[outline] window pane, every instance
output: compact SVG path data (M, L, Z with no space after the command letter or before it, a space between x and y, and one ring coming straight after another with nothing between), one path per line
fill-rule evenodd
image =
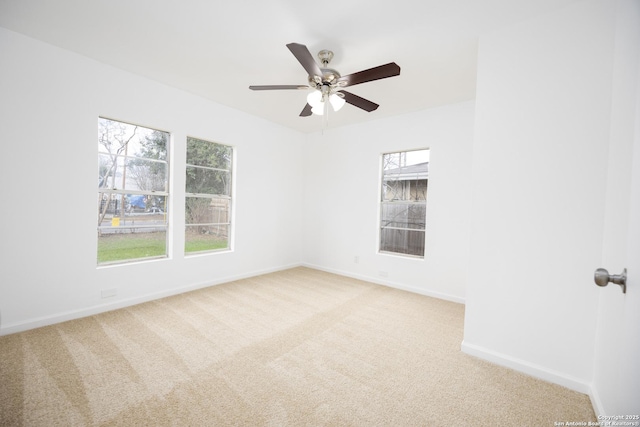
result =
M115 232L111 231L107 232L103 231L99 231L98 236L98 264L110 263L120 261L128 261L153 257L165 257L167 252L166 243L167 239L165 229L150 230L122 227Z
M142 191L158 191L165 192L167 187L167 166L166 162L161 162L140 158L126 158L123 156L111 156L100 153L99 158L100 165L99 172L99 187L112 189Z
M169 138L169 133L140 126L103 118L99 118L99 127L98 144L99 152L116 156L132 156L167 161L167 149Z
M229 248L229 225L211 225L207 226L199 225L186 225L185 242L185 252L189 253L194 252L209 251Z
M425 226L426 208L425 204L390 203L389 203L384 203L382 206L381 223L382 227L393 227L417 229L424 230Z
M422 256L424 255L425 236L425 232L421 231L389 229L382 229L381 234L380 251L391 252L403 254Z
M225 195L229 196L231 188L230 182L231 176L230 172L201 168L199 167L187 166L186 171L186 193L212 194Z
M185 220L186 224L225 224L230 222L230 200L223 198L211 198L187 197L185 208Z
M98 201L99 227L165 227L168 221L166 210L167 197L163 196L147 196L101 193ZM124 211L121 209L124 205Z
M224 145L189 137L187 140L187 164L227 170L231 170L232 151L232 147Z
M396 180L396 177L390 174L385 174L385 178L383 182L383 198L387 201L406 201L410 200L419 201L426 201L427 185L427 179L415 180Z

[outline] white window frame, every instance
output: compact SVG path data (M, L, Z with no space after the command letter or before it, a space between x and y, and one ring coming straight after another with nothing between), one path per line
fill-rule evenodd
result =
M167 160L162 160L132 155L126 149L124 154L115 154L103 150L99 142L98 147L98 160L102 156L111 156L117 163L121 158L125 164L127 160L141 160L154 163L163 164L165 169L164 191L155 189L156 190L123 189L116 186L112 187L102 187L98 184L99 207L102 204L103 195L107 195L107 204L110 204L112 199L118 199L123 200L125 196L136 195L140 195L150 197L164 197L165 203L163 214L165 218L163 224L156 224L150 225L140 224L130 225L124 224L115 226L98 224L97 229L99 235L103 232L118 232L124 229L139 230L155 230L162 229L165 234L165 253L160 255L101 262L97 258L97 263L98 267L124 264L133 262L168 258L170 253L169 240L169 215L168 210L170 193L169 189L170 185L170 145L172 141L171 133L163 130L146 126L137 125L124 121L100 116L98 120L106 120L131 126L135 126L149 130L161 132L167 134L167 143L165 156ZM119 210L126 209L120 202Z
M191 168L228 173L229 178L228 183L228 194L202 193L188 192L185 187L185 210L188 198L200 198L213 200L218 199L227 201L228 208L227 217L227 221L219 222L209 222L187 223L186 212L185 213L185 246L184 248L185 256L192 256L204 254L224 252L232 251L234 231L233 228L234 203L235 177L234 171L235 163L235 147L206 139L188 136L185 148L185 159L188 159L189 140L196 140L220 146L226 147L231 151L230 156L228 169L206 166L190 164L185 161L185 176L188 168ZM187 243L187 229L190 227L219 227L224 225L227 230L227 246L223 248L209 249L194 251L187 251L186 247Z
M413 180L418 181L422 179L426 180L424 191L424 200L413 200L409 199L393 200L389 200L385 193L386 182L389 182L385 178L385 156L393 155L397 154L400 157L409 153L423 151L429 151L429 148L418 148L416 149L402 150L385 152L380 155L380 185L378 195L378 253L386 255L390 255L418 259L424 259L426 251L426 213L428 178L428 170L424 173L419 173L403 174L399 172L399 179L394 182L402 181L409 182ZM424 237L420 255L385 249L388 245L383 242L385 230L397 230L401 232L414 233L422 233ZM423 224L422 228L389 225L389 220L385 225L385 210L395 205L395 206L405 205L409 211L411 206L423 206L424 213ZM397 168L402 167L400 161Z

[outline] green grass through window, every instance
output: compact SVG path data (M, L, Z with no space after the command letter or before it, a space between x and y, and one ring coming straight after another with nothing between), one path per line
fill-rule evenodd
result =
M201 235L193 233L186 233L185 250L186 253L207 251L215 250L224 249L228 248L228 242L226 239L212 236L210 235Z
M162 256L166 255L166 233L162 232L154 233L140 233L118 234L104 234L98 238L98 264L129 260L139 259Z
M111 263L121 261L136 260L154 257L161 257L166 255L166 233L162 232L157 232L153 233L104 234L98 238L98 264ZM225 249L229 246L226 239L220 239L209 236L203 236L188 234L185 244L185 253L190 253Z

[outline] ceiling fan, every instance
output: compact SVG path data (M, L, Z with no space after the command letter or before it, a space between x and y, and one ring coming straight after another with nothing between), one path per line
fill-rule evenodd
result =
M308 85L270 85L248 86L252 90L301 90L314 89L307 97L307 103L299 115L305 117L315 114L322 115L327 111L330 103L334 111L338 111L346 102L368 112L376 110L379 105L342 89L342 88L385 78L396 76L400 74L400 67L394 62L347 75L342 76L335 70L327 67L333 57L333 51L323 50L318 53L322 66L318 65L305 45L295 43L291 43L286 45L299 62L308 73Z

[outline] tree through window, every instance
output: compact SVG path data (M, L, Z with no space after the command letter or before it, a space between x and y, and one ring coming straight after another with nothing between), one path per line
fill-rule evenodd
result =
M429 149L382 154L382 165L381 205L380 222L380 242L379 251L385 252L424 257L426 212L429 154Z
M169 133L104 118L98 118L98 219L97 223L98 239L97 264L104 264L167 256L168 194L168 154Z

